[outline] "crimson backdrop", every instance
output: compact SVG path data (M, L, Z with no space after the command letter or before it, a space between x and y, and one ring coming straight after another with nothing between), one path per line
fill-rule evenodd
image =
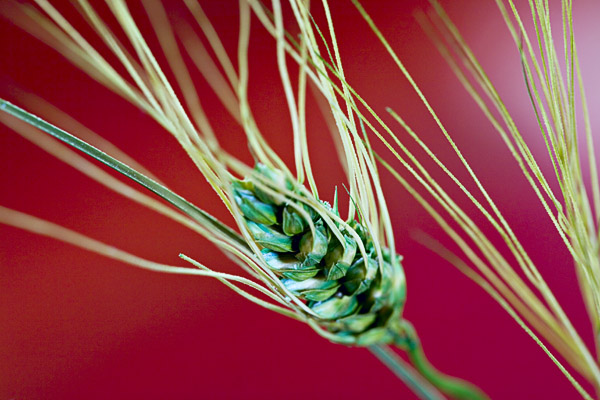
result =
M411 393L365 350L329 344L305 326L258 308L209 278L170 276L141 271L56 241L0 225L0 399L119 398L320 398L413 398ZM405 316L415 324L431 361L440 369L472 381L496 399L577 398L576 392L543 352L486 294L452 267L414 242L410 234L420 229L441 239L444 235L392 178L383 176L396 233L398 252L404 255L409 295ZM422 88L534 259L588 344L592 337L568 256L503 144L469 99L415 21L413 11L428 9L425 1L373 1L364 4ZM166 263L183 265L177 256L181 251L220 271L237 272L235 267L199 236L103 188L0 125L0 204L56 222L144 257ZM148 117L83 74L50 49L6 22L0 23L0 96L16 101L14 87L37 93L119 146L150 169L177 192L221 218L228 218L222 205L210 191L176 142ZM349 1L336 1L331 4L346 75L353 86L383 115L385 105L394 108L426 139L438 156L464 176L463 171L421 104ZM537 154L544 155L526 96L518 55L493 4L462 0L445 5L475 50ZM253 18L250 78L252 105L259 126L284 159L292 159L291 129L276 66L273 41ZM308 120L311 154L323 198L332 198L334 185L342 186L343 176L319 111L313 105ZM224 146L250 162L240 130L223 111L203 80L196 76L203 102ZM600 6L578 1L575 17L588 93L598 92L598 82L594 80L593 17ZM208 1L205 8L234 59L237 30L237 2ZM148 24L138 3L130 3L146 33ZM173 17L182 17L181 6L174 5ZM67 6L67 16L77 17Z

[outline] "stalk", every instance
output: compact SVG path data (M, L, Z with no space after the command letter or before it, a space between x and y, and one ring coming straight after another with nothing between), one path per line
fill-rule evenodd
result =
M408 350L408 354L412 364L425 378L443 392L456 399L473 400L477 400L486 399L487 397L483 392L474 386L463 380L446 375L437 370L427 359L420 344Z
M417 371L403 360L389 347L385 345L376 345L368 347L373 355L387 367L415 393L419 399L426 400L433 400L444 399L444 396L433 386L421 377Z
M412 364L419 373L432 384L442 392L454 399L461 400L484 400L489 399L487 395L477 387L468 382L458 378L452 377L441 372L434 367L425 356L420 340L414 328L410 322L402 320L402 336L398 337L395 344L400 348L406 351Z
M0 98L0 109L13 116L33 126L90 156L106 165L153 192L199 222L219 231L240 244L247 246L245 242L240 238L238 234L209 214L157 182L112 157L93 146L83 141L63 130L28 112L21 108L5 100Z

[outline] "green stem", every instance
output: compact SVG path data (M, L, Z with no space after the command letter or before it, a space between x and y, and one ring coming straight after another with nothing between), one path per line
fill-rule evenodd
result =
M424 400L441 400L445 398L432 384L422 378L417 371L402 359L391 349L386 345L375 345L369 347L369 350L400 379L408 386L419 399Z
M458 400L484 400L488 399L487 395L475 386L463 380L445 375L434 367L427 359L423 351L422 347L417 339L414 346L410 346L407 352L413 365L424 377L441 391L451 397Z
M33 126L75 148L110 167L127 177L150 190L205 226L209 226L223 233L245 247L247 246L246 242L234 231L203 210L194 205L157 182L112 157L91 145L13 104L5 100L0 98L0 110L5 112Z

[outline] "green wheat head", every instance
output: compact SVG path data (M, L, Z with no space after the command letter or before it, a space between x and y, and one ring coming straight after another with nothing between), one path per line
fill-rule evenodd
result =
M379 264L379 258L367 229L356 220L346 221L343 228L339 222L331 221L331 228L319 212L339 217L336 198L332 206L321 200L321 211L301 202L302 196L306 196L304 189L286 178L281 172L260 164L255 167L256 177L234 182L234 194L237 204L245 217L246 225L254 241L262 247L261 255L268 267L281 279L281 283L294 295L303 300L330 334L332 340L340 343L364 346L387 343L404 344L406 337L401 326L401 317L406 295L405 279L399 256L391 260L389 249L380 249L383 263ZM299 196L301 201L280 195L280 186ZM261 190L261 186L274 191L270 193Z

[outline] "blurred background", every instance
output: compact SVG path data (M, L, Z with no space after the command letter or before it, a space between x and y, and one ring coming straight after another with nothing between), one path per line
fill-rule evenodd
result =
M0 399L118 398L295 399L413 398L413 394L365 349L344 347L327 342L304 325L259 308L210 278L164 275L140 270L45 237L0 225ZM487 294L454 268L412 239L420 230L450 245L441 230L388 173L382 178L394 224L398 252L402 254L409 287L405 316L415 325L430 361L441 370L477 384L494 399L577 399L577 393L545 354ZM415 14L429 9L427 1L377 1L364 4L431 103L509 222L586 342L592 347L591 332L570 258L504 144L453 75L415 19ZM182 252L219 271L239 273L236 266L198 235L112 192L59 161L2 125L0 129L0 204L51 221L146 258L171 265L185 265L177 256ZM228 223L232 220L175 140L146 115L78 70L60 55L3 19L0 29L0 96L25 107L19 91L36 93L118 146L153 172L173 190ZM394 129L411 149L417 148L384 111L389 106L399 113L457 175L466 179L465 171L411 88L351 3L337 0L330 5L347 80ZM518 53L494 4L477 1L443 1L444 6L481 61L545 171L552 172L527 96ZM278 153L293 166L292 130L276 63L275 43L254 17L250 45L250 101L258 126ZM332 200L335 185L340 191L345 180L324 120L309 91L308 127L311 158L322 198ZM597 45L599 4L581 0L574 9L575 31L591 110L598 110ZM198 72L193 74L203 105L224 148L252 164L241 129L222 107ZM239 19L237 1L201 2L235 63ZM143 8L134 0L129 5L153 49L159 50ZM75 8L68 5L59 8L85 35L91 32ZM172 22L190 20L182 5L167 4ZM315 19L325 27L321 6L315 2ZM451 193L458 195L439 171L434 171ZM557 34L560 27L560 4L556 4ZM384 158L393 162L391 155L376 144ZM465 197L457 200L471 212ZM593 125L600 117L592 111ZM405 176L401 165L392 163ZM289 61L290 72L298 71Z

